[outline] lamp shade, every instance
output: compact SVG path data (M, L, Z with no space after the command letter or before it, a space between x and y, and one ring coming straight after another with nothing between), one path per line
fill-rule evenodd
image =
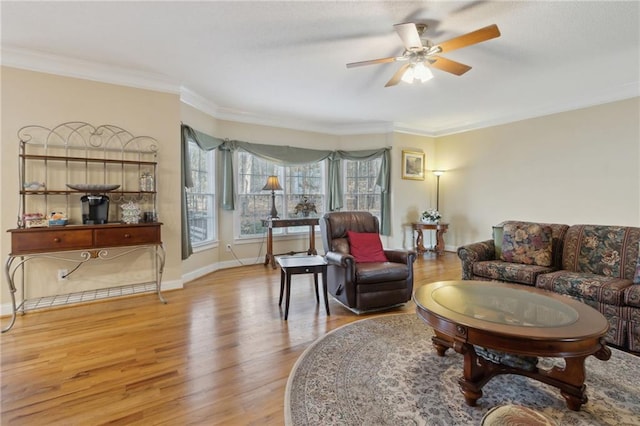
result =
M434 170L433 173L436 176L440 176L444 174L444 170Z
M269 190L273 191L278 190L282 190L282 188L279 183L278 176L272 176L274 175L270 176L269 175L265 186L261 189L265 190Z

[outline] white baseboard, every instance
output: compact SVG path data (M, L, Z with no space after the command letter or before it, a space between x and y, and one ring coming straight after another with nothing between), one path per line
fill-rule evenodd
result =
M182 289L183 287L184 280L175 280L167 281L163 280L161 283L161 291L174 290L178 289Z
M12 304L8 303L3 303L5 304L0 305L0 315L3 316L7 316L12 314Z
M183 275L181 279L166 281L168 280L163 280L161 284L161 290L163 291L176 290L184 288L184 283L191 281L218 270L247 265L263 264L263 260L252 257L252 258L233 260L215 263ZM8 303L0 304L0 316L8 316L12 314L12 304Z
M231 268L240 266L249 265L253 265L262 264L263 260L253 257L243 259L218 262L199 269L195 270L183 275L183 283L186 283L192 281L210 273L214 272L218 270Z

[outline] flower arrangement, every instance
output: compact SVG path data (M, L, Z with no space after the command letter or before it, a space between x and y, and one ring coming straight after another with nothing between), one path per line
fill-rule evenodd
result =
M308 217L311 212L317 213L316 207L315 203L309 201L307 196L303 195L301 200L295 207L294 212L297 216L297 214L302 213L304 217Z
M437 223L441 218L442 217L438 210L434 209L427 209L421 213L421 221L426 222L428 222Z

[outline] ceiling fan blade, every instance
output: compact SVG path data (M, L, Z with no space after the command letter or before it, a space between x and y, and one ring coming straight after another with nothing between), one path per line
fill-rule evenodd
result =
M404 23L402 24L395 24L394 27L399 36L402 40L406 50L413 50L422 49L423 47L416 25L413 23Z
M396 85L399 83L404 73L408 68L408 67L412 64L408 63L400 67L400 68L392 77L386 84L385 87L388 87Z
M439 53L447 52L482 42L500 36L500 32L497 26L494 24L466 34L441 43L436 46L440 48Z
M348 69L349 68L368 65L376 64L393 62L399 59L398 57L386 57L388 58L383 58L371 60L357 62L349 63L346 65Z
M466 65L443 57L433 56L427 61L431 67L454 74L459 76L469 71L472 67Z

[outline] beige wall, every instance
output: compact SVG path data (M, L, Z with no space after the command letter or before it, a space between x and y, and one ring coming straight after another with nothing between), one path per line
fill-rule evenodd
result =
M409 224L417 219L420 211L435 206L436 181L431 170L447 169L440 182L440 210L451 227L446 236L447 248L451 250L462 244L488 238L492 225L506 219L535 220L553 222L640 225L640 111L638 98L445 137L435 138L399 133L339 136L218 120L194 108L181 103L177 95L130 88L3 67L1 76L2 92L1 115L2 133L0 184L2 201L0 223L3 230L15 228L18 202L17 189L18 128L31 124L53 126L66 121L84 121L94 124L114 124L139 135L151 136L159 140L159 216L163 224L163 240L168 254L163 286L178 287L185 281L219 268L240 265L233 256L224 250L225 244L232 244L235 254L245 262L263 262L265 249L263 239L241 241L234 239L233 212L219 210L219 244L196 254L186 261L180 261L180 138L179 121L214 136L253 142L311 148L352 150L391 147L392 235L382 240L386 247L412 247L412 235ZM426 155L426 177L424 181L402 180L400 167L402 150L423 151ZM136 272L124 258L116 266L98 267L100 283L120 280L119 274ZM39 292L65 292L56 281L54 264L43 276ZM275 241L275 252L307 249L305 237ZM10 250L9 233L1 232L1 256L5 259ZM3 273L1 291L3 309L9 300L6 279ZM90 278L88 271L78 277ZM322 247L318 237L315 245Z
M175 160L180 157L179 142L179 95L162 93L3 67L1 71L2 92L1 97L2 150L1 187L1 256L5 260L10 250L10 236L5 230L16 227L19 187L17 166L19 147L17 132L19 128L28 125L40 125L51 127L70 121L83 121L94 125L111 124L121 127L137 135L144 135L156 138L159 143L158 168L158 211L160 219L164 224L162 229L163 239L167 254L164 282L169 287L181 281L180 249L179 245L180 221L179 162ZM37 280L29 286L31 297L79 290L101 284L118 284L129 275L135 275L140 272L137 267L130 267L129 262L145 260L134 256L118 260L116 264L107 262L99 265L84 265L65 284L57 283L56 263L35 268L40 274ZM6 279L2 273L1 298L4 308L9 301ZM64 267L70 269L74 265L66 263ZM100 274L91 274L96 269ZM150 261L145 266L149 269Z
M440 206L445 218L452 224L446 236L447 249L455 249L458 245L490 238L492 225L508 219L516 219L571 224L586 223L640 226L640 100L636 98L622 101L518 122L440 138L435 142L439 167L448 171L441 179Z
M436 201L435 194L435 178L431 171L437 168L435 154L435 139L426 137L400 133L395 133L394 137L392 153L392 200L393 246L397 247L412 248L414 235L412 236L411 223L417 221L421 212L429 208L435 208ZM402 179L401 167L403 150L425 153L425 181ZM432 244L430 233L425 233L425 244Z

